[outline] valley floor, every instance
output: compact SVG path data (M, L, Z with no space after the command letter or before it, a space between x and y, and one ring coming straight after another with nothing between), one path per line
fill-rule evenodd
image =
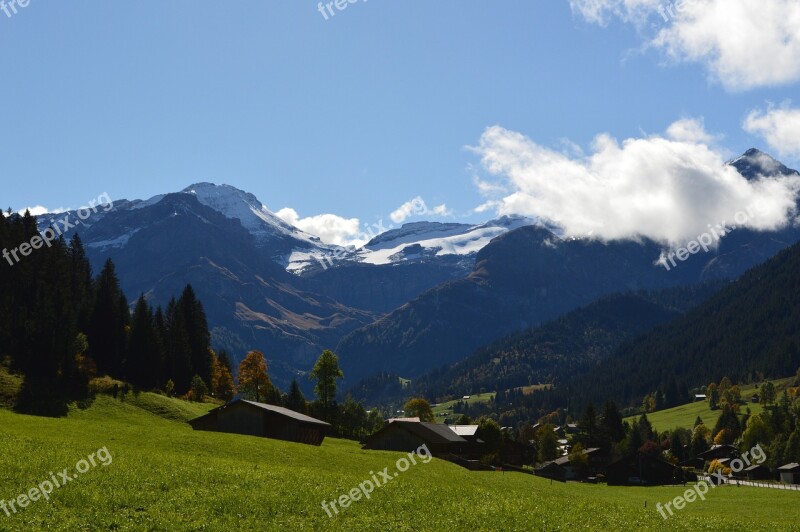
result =
M723 487L711 491L706 500L692 503L665 522L655 509L656 503L666 503L684 492L686 487L612 488L601 485L552 483L537 477L513 473L473 473L439 460L413 465L359 501L329 518L321 502L336 499L386 468L391 473L402 454L361 450L357 443L328 438L320 448L249 437L192 431L185 421L209 408L149 394L122 400L100 395L88 409L72 409L68 417L55 419L24 416L0 408L0 499L10 501L63 471L74 471L77 463L95 453L95 465L49 495L8 516L0 509L0 530L201 530L562 530L571 529L610 530L800 530L800 492ZM108 449L108 466L99 462L101 448Z

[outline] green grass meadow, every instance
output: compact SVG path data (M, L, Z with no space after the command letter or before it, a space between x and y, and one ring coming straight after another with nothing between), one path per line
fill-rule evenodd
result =
M192 431L185 421L211 408L151 394L121 398L99 395L87 410L72 409L66 418L40 418L0 409L0 499L13 499L67 466L72 471L77 461L106 446L114 461L95 467L50 495L50 501L39 500L9 517L0 511L0 530L384 530L742 530L800 530L800 492L725 487L714 490L705 502L695 502L665 523L653 506L668 501L685 491L682 487L638 488L610 488L603 485L561 484L519 473L471 472L438 459L416 465L330 519L320 504L339 497L387 466L391 473L402 454L361 450L355 442L327 438L321 448L244 436Z
M711 428L715 425L721 413L720 409L712 411L706 401L697 401L688 404L647 414L649 420L655 429L661 432L680 427L692 429L695 421L698 416L702 419L705 425ZM753 415L763 412L763 407L759 404L750 402L750 397L759 390L753 385L742 386L741 396L746 402L740 409L740 417L744 417L748 408ZM770 381L775 385L779 395L793 382L794 377ZM635 422L639 416L634 416L625 419L629 422Z

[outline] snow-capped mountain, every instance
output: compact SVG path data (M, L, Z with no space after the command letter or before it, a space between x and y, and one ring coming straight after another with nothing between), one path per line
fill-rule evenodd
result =
M321 349L338 346L352 376L368 376L378 368L393 369L369 358L378 352L400 360L412 351L420 356L419 367L453 361L441 359L440 331L451 331L455 335L447 350L451 358L469 354L449 347L460 345L464 351L493 336L550 317L542 312L566 311L593 295L624 288L658 287L666 283L696 282L707 278L731 278L798 239L797 227L770 233L735 232L717 253L705 255L666 278L652 266L657 246L620 242L613 245L560 239L560 232L541 220L510 216L479 224L423 222L405 224L377 235L361 248L348 250L327 244L278 218L256 196L228 185L197 183L177 192L155 196L146 200L113 200L112 210L102 208L83 219L74 211L37 217L42 229L68 216L74 225L64 236L79 233L95 273L109 257L116 263L122 287L132 302L142 293L154 303L163 305L190 281L206 307L215 347L226 347L238 357L253 348L266 351L282 373L278 378L285 383L297 369L307 369ZM753 149L729 163L749 179L795 173L765 154ZM417 345L403 345L403 338L419 338ZM464 315L471 309L484 309L472 317ZM425 330L419 334L406 334L417 326ZM609 263L599 268L601 257Z
M522 217L504 217L481 224L474 225L451 223L423 222L405 224L401 228L388 231L374 238L356 253L357 259L366 264L381 265L413 260L451 255L460 256L474 255L495 238L507 232L523 226L535 224L534 220Z
M200 203L210 207L230 219L238 219L244 228L254 236L259 244L267 243L274 237L276 233L299 241L300 245L304 244L311 248L329 248L320 241L319 237L306 233L287 223L277 216L258 200L255 195L243 191L229 185L216 185L212 183L203 182L195 184L186 188L181 192L195 195Z
M772 177L790 175L796 175L800 176L800 172L789 168L766 153L754 148L746 152L741 156L729 161L727 164L736 168L739 173L750 180L760 177Z

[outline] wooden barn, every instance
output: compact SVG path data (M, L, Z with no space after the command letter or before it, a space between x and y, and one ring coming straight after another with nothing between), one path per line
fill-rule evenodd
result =
M194 430L223 432L263 437L318 446L322 443L330 425L322 421L279 406L238 399L212 410L207 414L189 421Z
M368 438L364 445L363 449L409 452L414 451L424 444L434 456L441 456L451 454L460 455L469 448L469 442L457 434L446 425L426 422L402 421L387 422L383 428Z
M790 463L778 468L779 475L780 473L781 482L784 482L788 484L800 484L800 464L796 463Z
M742 470L748 481L758 481L769 480L773 478L773 476L770 471L769 468L762 464L754 464Z
M609 465L607 473L607 484L620 486L629 485L636 485L651 486L680 484L693 479L687 477L687 473L679 467L663 460L643 453L639 453L635 456L624 458Z

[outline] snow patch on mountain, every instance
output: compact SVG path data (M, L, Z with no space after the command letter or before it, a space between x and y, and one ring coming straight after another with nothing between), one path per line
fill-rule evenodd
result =
M232 219L238 219L244 228L248 230L258 240L273 236L277 233L294 238L306 243L312 247L325 247L318 237L306 233L288 224L274 214L252 194L243 191L229 185L216 185L212 183L203 182L191 185L181 192L195 195L199 202Z
M522 217L503 217L480 225L450 224L423 222L407 224L398 230L385 233L375 238L355 254L361 262L376 265L382 265L428 257L439 257L449 255L465 256L477 253L493 239L516 228L537 223L533 219Z

